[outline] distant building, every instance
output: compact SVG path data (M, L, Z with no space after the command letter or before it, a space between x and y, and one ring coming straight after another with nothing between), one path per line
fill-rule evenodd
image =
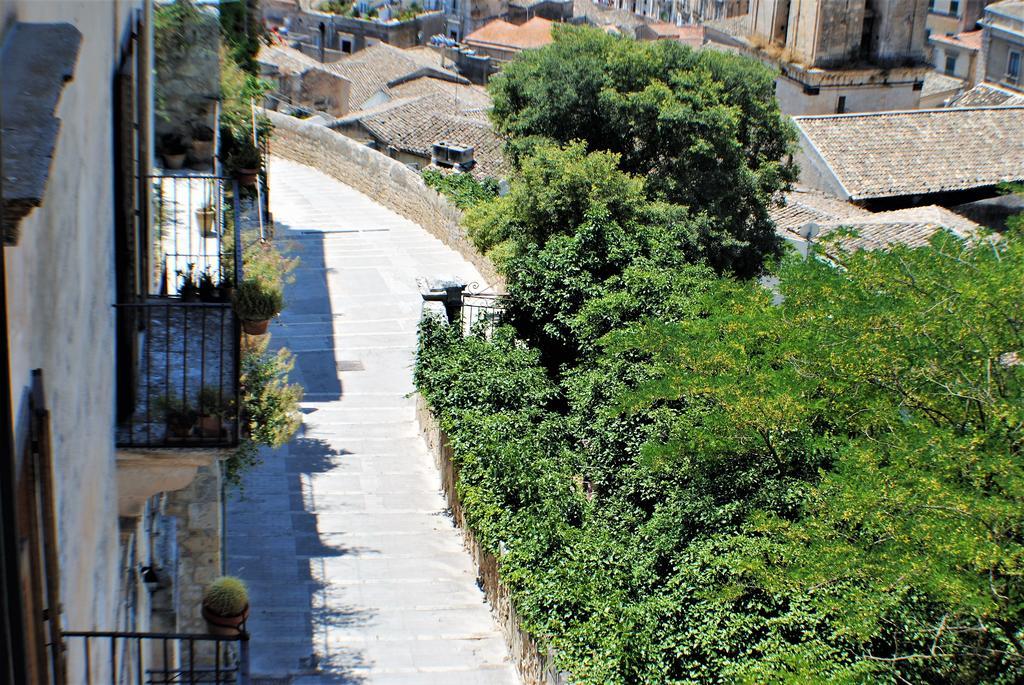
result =
M700 25L692 25L678 26L674 24L665 22L656 22L638 26L636 33L639 40L673 40L687 45L695 49L700 48L704 42L704 27Z
M500 177L504 172L502 141L492 130L488 117L491 103L486 91L477 86L463 85L426 77L383 88L374 100L378 103L356 111L330 124L330 128L369 145L388 156L421 169L435 164L434 146L442 143L449 148L467 151L462 161L462 168L479 177Z
M990 4L994 0L929 0L927 27L930 36L947 36L976 30L981 19L986 5Z
M381 42L401 48L425 45L433 35L445 32L445 17L440 10L423 10L424 4L408 2L393 6L384 0L375 0L364 5L367 9L349 14L338 14L324 10L325 4L319 0L270 0L262 9L264 18L268 25L304 52L322 62L334 61L347 54L355 53Z
M752 0L748 31L744 41L760 58L778 65L782 73L777 82L777 96L783 112L793 114L820 114L911 109L917 108L928 67L925 60L925 26L928 10L927 0L896 0L877 6L861 0Z
M982 23L984 28L982 42L983 66L981 70L984 81L1001 86L1014 92L1024 93L1024 0L1003 0L986 7Z
M889 209L931 204L946 206L958 205L998 196L1000 183L1024 180L1024 106L1011 107L958 108L823 116L803 116L794 118L799 134L800 151L797 158L801 171L802 185L872 209Z
M264 45L257 55L262 77L276 84L275 90L271 97L270 109L277 109L282 105L290 105L299 110L322 112L334 117L343 116L349 110L351 95L351 81L327 68L320 62L300 51L283 45Z
M750 4L749 0L673 0L669 20L677 25L688 24L698 24L716 20L721 20L748 14Z
M982 45L982 30L974 30L950 35L933 33L929 36L928 43L931 50L932 62L935 70L949 76L964 80L969 87L974 85L979 81L981 76L978 72L979 61Z
M921 91L919 109L932 109L946 106L963 92L967 85L964 80L935 71L927 72L924 78L924 85Z
M554 22L536 16L520 26L500 19L492 21L464 38L463 45L481 54L486 55L499 63L510 60L523 50L542 47L554 41L551 34Z

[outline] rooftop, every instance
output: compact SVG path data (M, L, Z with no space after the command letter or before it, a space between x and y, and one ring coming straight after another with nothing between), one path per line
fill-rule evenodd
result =
M1013 106L1019 106L1024 105L1024 96L1013 92L996 85L985 83L981 83L959 96L950 103L951 107Z
M652 32L660 39L673 39L698 49L703 44L704 38L704 27L701 25L691 25L677 26L674 24L666 22L655 22L647 25L648 29Z
M935 193L985 187L1005 181L1024 179L1024 115L1024 107L989 107L985 108L958 108L818 116L793 117L803 138L823 160L852 200Z
M392 99L376 106L353 112L331 124L335 128L358 124L375 138L402 151L419 156L430 157L433 143L444 140L455 144L473 146L476 163L472 173L478 176L500 176L504 167L501 141L492 130L487 115L490 105L490 98L482 88L458 84L431 78L420 78L385 89L385 94Z
M937 34L933 33L928 40L965 49L977 51L981 49L983 30L978 30L951 35Z
M941 230L947 230L962 238L973 238L981 234L982 227L966 218L935 205L875 213L812 190L797 190L786 194L769 211L779 234L790 239L803 240L809 223L817 228L814 240L819 240L841 229L849 229L857 235L839 239L839 244L846 249L877 249L896 244L918 247L927 244L934 234Z
M1024 22L1024 0L1003 0L1000 2L992 3L985 8L986 12L992 12L1013 18Z
M256 60L259 64L275 67L279 72L295 74L304 72L310 69L324 69L324 64L300 51L283 44L262 45L256 56Z
M399 82L427 76L463 83L469 82L454 72L442 67L442 56L429 49L400 49L384 43L380 43L348 56L337 62L323 64L324 69L348 79L352 83L350 98L353 107L357 108L381 90Z
M922 97L926 97L942 93L958 90L964 86L964 80L934 71L930 71L924 75L924 83L921 93Z
M500 19L492 21L466 36L463 42L469 45L490 46L505 48L520 49L538 48L551 43L553 39L551 33L554 23L541 17L535 17L521 25L516 25Z

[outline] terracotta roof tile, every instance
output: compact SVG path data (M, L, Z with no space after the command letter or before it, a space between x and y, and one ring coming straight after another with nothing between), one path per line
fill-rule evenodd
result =
M515 25L500 19L492 21L466 36L463 42L468 45L489 46L518 49L538 48L551 43L553 39L550 32L555 23L537 16L521 25Z
M836 238L843 249L880 249L897 243L915 247L926 245L937 231L946 230L962 238L975 239L982 234L982 227L970 220L946 209L935 205L875 213L814 191L795 191L786 194L768 210L782 237L801 237L800 230L813 223L817 228L815 240L819 241L843 229L851 230L857 235Z
M1008 106L1015 106L1024 105L1024 95L1019 95L995 85L986 83L981 83L961 95L950 103L950 107Z
M953 91L962 88L965 82L961 79L950 76L935 71L931 71L925 74L923 87L921 93L922 97L934 95L941 93Z
M803 139L823 158L852 200L943 192L989 186L1005 181L1024 179L1024 107L995 107L991 108L956 108L823 116L794 117Z
M982 41L982 30L974 30L976 31L964 32L950 36L942 34L931 34L930 40L967 49L976 51L981 49Z
M433 75L461 82L468 83L464 78L451 71L440 67L439 57L433 51L413 50L405 50L381 43L353 54L337 62L329 63L323 65L327 70L345 77L352 82L350 98L353 108L357 108L388 85L418 75Z

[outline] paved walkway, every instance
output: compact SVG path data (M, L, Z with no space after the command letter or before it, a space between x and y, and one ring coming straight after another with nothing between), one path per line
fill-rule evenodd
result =
M248 474L243 495L230 501L227 514L229 571L247 580L251 590L252 665L255 676L294 676L293 683L361 683L405 685L500 685L518 683L502 637L477 586L474 568L447 513L433 462L417 431L412 397L412 367L421 302L415 278L457 276L482 283L475 269L425 230L353 190L309 168L280 159L271 163L271 208L277 223L278 239L303 260L287 293L288 310L271 328L273 346L287 345L298 357L294 377L306 387L303 428L290 446L264 456L264 464Z

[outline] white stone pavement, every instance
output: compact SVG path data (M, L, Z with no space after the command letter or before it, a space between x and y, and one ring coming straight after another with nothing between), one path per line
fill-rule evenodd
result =
M275 158L271 164L271 209L277 223L278 239L303 260L287 293L288 309L271 328L272 346L287 345L298 357L294 377L306 387L303 427L291 445L264 456L264 464L247 475L243 496L231 499L226 516L228 571L247 580L251 590L252 667L254 675L293 677L293 683L354 683L408 685L504 685L518 682L501 634L476 583L475 569L446 510L436 469L418 433L411 393L416 327L422 309L416 278L456 276L481 283L476 269L420 227L313 169Z

